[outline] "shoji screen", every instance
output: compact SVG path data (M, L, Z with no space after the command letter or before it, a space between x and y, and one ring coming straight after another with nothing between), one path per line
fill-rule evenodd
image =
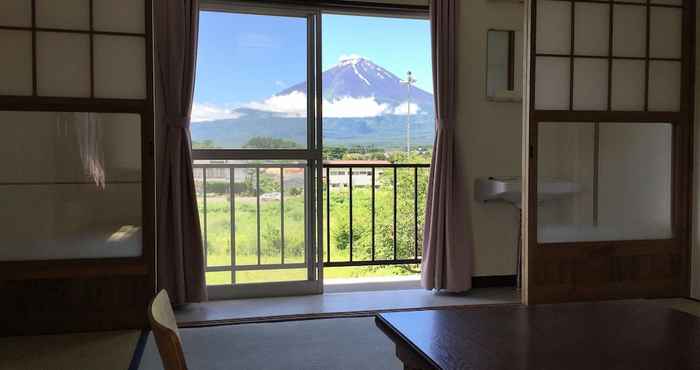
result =
M5 56L0 62L0 95L21 96L88 98L146 99L147 94L145 10L144 0L62 0L5 0L0 5L0 46L6 51Z
M0 334L141 326L145 321L143 310L154 289L154 249L153 130L151 2L146 0L4 0L0 4L0 48L4 51L0 63L0 123L4 130L0 138L0 252L0 288L9 296L5 316L19 318L0 324Z
M694 1L674 0L532 0L529 5L529 88L525 145L525 167L527 177L526 232L527 236L526 297L529 302L678 295L687 290L687 270L689 234L689 180L690 126L693 76L691 70L693 55L689 36L694 30Z
M620 2L603 1L538 0L535 40L535 110L605 111L656 111L679 112L681 108L681 95L683 7L681 1L645 1L641 0Z

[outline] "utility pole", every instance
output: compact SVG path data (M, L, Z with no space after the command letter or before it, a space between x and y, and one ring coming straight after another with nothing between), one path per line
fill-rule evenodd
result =
M407 157L410 157L410 129L411 107L411 87L416 81L412 76L412 72L408 70L407 74L407 78L404 82L407 86L407 105L406 142L406 147Z

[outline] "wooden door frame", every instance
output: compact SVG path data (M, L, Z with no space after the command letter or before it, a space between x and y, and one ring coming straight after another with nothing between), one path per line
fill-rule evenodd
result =
M139 115L141 120L141 139L142 255L137 257L16 261L0 261L0 289L8 302L0 307L0 314L7 319L0 326L0 336L136 328L147 327L146 306L155 294L156 285L155 172L154 123L153 0L144 0L144 33L100 31L93 27L93 0L89 0L90 28L85 30L45 29L37 26L35 20L35 1L31 1L32 25L25 27L0 26L4 29L32 32L32 94L27 96L0 95L0 111L13 111L126 113ZM89 97L80 98L40 96L37 92L36 71L37 57L36 32L69 32L90 36L90 67L91 93ZM143 38L145 42L145 98L139 99L96 98L94 91L94 53L93 40L95 35L108 35Z

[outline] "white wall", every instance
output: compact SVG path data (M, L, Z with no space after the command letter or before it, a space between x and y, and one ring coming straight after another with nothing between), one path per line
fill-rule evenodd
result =
M481 203L473 200L473 182L476 177L521 175L521 142L522 104L486 101L486 67L487 29L505 29L523 31L523 4L515 2L484 0L459 1L458 41L457 132L458 160L464 176L458 180L466 192L466 201L471 210L474 233L475 263L474 275L479 276L515 274L516 249L519 212L512 206L502 203Z

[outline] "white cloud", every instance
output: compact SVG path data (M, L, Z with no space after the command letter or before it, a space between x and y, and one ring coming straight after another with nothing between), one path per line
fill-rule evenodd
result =
M394 114L401 115L405 115L408 113L407 109L409 108L409 103L407 102L403 102L394 108L392 112ZM412 114L416 114L420 111L420 107L414 103L410 103L410 112Z
M374 117L385 113L391 108L386 104L379 104L374 97L363 97L359 98L343 97L332 101L324 100L323 105L323 115L326 117L340 118L359 117Z
M343 97L332 101L326 100L323 101L323 113L324 117L339 118L362 117L374 117L391 111L390 107L386 104L379 104L374 97L363 97L359 98L347 97ZM304 92L294 91L289 94L273 96L261 102L252 102L245 105L245 107L258 110L283 114L289 117L306 117L307 103L307 97Z
M194 103L192 108L191 119L192 122L201 122L218 120L227 119L234 119L239 118L242 114L232 109L225 108L209 104Z
M352 97L343 97L332 101L323 99L323 116L331 118L351 118L374 117L384 114L405 114L407 102L394 108L387 104L379 103L373 96L356 98ZM262 101L252 102L243 105L243 107L267 112L277 113L289 117L306 117L307 103L307 97L305 93L298 91L294 91L289 94L273 96ZM229 109L208 104L202 104L194 103L192 113L192 122L201 122L225 119L232 119L239 118L242 114L234 109ZM415 104L411 104L411 113L416 114L419 109Z
M294 91L286 95L276 95L266 99L261 102L252 102L244 105L245 107L258 110L270 112L283 113L291 117L306 117L307 101L306 94L298 91Z

